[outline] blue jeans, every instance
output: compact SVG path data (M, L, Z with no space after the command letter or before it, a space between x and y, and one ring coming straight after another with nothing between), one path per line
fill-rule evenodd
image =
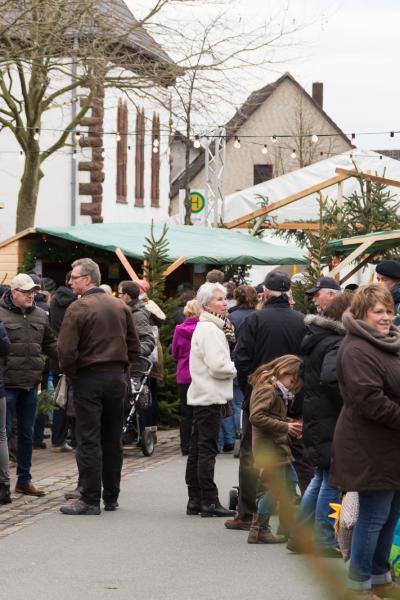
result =
M31 470L33 442L33 435L37 403L37 392L36 387L28 390L13 388L6 388L7 410L6 426L7 430L7 439L11 437L13 417L16 413L17 421L17 476L18 482L29 482L31 479L30 469Z
M296 472L292 464L289 464L282 468L281 478L288 494L291 498L295 496L295 491L298 480ZM270 516L273 510L276 499L268 489L262 496L258 502L257 513L259 515Z
M223 419L221 425L218 438L218 447L221 451L225 445L233 445L235 442L235 434L234 419L232 415L228 417Z
M328 517L332 510L329 505L331 503L340 503L340 491L329 485L329 480L330 474L328 469L317 468L313 478L307 488L302 498L299 511L299 520L305 523L309 522L315 526L316 543L320 548L325 549L332 548L337 546L334 530L334 520Z
M390 491L370 491L359 493L359 516L353 532L349 573L349 587L356 590L369 590L372 584L380 585L391 581L389 557L395 529L400 515L400 492Z
M241 415L243 400L243 394L240 388L235 379L233 385L233 397L232 404L234 424L236 436L238 437L240 433L241 429Z

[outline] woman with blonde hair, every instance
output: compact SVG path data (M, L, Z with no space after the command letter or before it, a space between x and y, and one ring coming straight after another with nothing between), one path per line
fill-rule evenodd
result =
M189 367L189 361L191 345L191 340L199 319L200 310L197 301L194 299L187 302L183 310L183 314L186 319L180 324L176 325L173 336L171 353L177 361L176 374L176 378L180 403L180 437L181 451L184 456L189 454L189 450L192 425L193 408L187 405L187 394L191 379Z
M343 491L359 492L359 516L353 532L348 584L349 588L347 598L374 600L378 598L400 598L400 585L392 582L389 558L395 527L400 514L400 330L393 324L394 308L391 293L383 286L378 284L363 285L355 292L349 312L345 313L342 319L346 334L338 352L337 363L337 374L343 402L343 407L335 429L330 483Z
M280 498L273 497L273 490L279 489L279 481L283 482L288 490L293 490L297 481L297 477L292 465L293 459L289 444L289 435L300 439L302 432L302 423L295 421L290 421L287 416L289 406L293 399L296 392L300 390L302 383L300 373L301 359L294 355L285 355L261 366L249 377L249 382L253 387L250 402L250 421L252 425L252 438L254 465L260 472L260 481L267 489L258 504L257 513L253 517L247 541L252 544L261 543L270 544L286 542L286 536L272 534L269 522L274 501Z

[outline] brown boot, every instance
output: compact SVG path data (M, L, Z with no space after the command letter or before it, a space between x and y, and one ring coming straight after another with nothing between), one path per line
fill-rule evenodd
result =
M275 535L273 534L269 525L269 517L265 515L259 515L255 514L251 524L247 541L250 544L256 544L260 543L265 544L272 544L285 543L286 537L282 535Z

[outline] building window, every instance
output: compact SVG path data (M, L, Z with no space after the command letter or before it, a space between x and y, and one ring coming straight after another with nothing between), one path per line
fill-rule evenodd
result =
M128 151L128 111L127 102L119 98L117 117L117 131L119 135L117 141L116 158L117 156L116 179L116 188L117 202L122 203L127 203L127 173Z
M261 164L259 165L254 165L254 169L253 180L254 181L253 186L269 180L273 178L273 166L270 164Z
M142 109L138 109L136 119L136 144L135 167L135 206L140 207L144 207L144 178L145 156L144 150L145 136L145 115L143 107Z
M159 207L160 197L160 123L160 119L158 113L153 113L152 130L152 149L151 172L151 207Z

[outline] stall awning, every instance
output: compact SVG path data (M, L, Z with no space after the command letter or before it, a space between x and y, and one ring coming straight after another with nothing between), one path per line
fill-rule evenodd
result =
M198 264L277 265L306 264L302 250L294 246L268 243L243 233L221 229L216 229L178 225L169 225L167 235L169 243L169 261L173 262L180 257L185 257L185 263ZM118 247L127 256L140 261L144 261L144 254L145 239L150 233L150 225L139 223L107 223L101 224L78 225L65 228L35 228L36 232L115 252ZM163 224L154 224L154 234L157 239L162 235Z
M390 230L386 231L379 231L368 234L335 240L330 241L328 245L339 255L346 256L350 254L356 249L362 245L368 246L368 252L373 253L391 248L399 244L400 242L400 230Z

